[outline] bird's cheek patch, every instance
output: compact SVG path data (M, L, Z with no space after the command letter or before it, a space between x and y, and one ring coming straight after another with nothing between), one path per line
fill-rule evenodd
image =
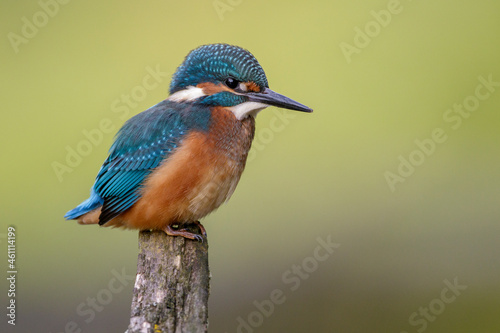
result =
M222 84L216 84L209 82L205 82L197 85L197 87L202 89L204 94L207 95L212 95L221 92L225 91L232 92L232 90L226 86Z

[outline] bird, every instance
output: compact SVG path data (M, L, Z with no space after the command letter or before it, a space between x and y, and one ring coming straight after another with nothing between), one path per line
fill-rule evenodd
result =
M203 45L189 52L172 77L168 98L127 120L117 133L109 150L109 155L100 168L90 192L90 197L64 215L67 220L76 220L83 225L94 224L128 229L151 230L161 230L171 236L179 236L193 240L202 241L207 232L199 220L208 215L231 197L242 175L255 132L255 117L262 110L270 106L311 113L312 109L270 89L265 72L253 54L242 47L222 43ZM198 228L200 234L193 232L193 226Z

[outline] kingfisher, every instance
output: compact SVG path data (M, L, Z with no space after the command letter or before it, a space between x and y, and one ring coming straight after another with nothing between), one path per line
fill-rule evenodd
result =
M89 198L64 215L67 220L77 219L79 223L144 230L161 230L169 235L202 241L207 232L199 221L229 199L233 193L244 169L255 131L255 116L269 105L304 112L313 112L310 108L270 89L264 70L252 54L241 47L225 44L211 44L201 46L191 51L173 75L168 98L131 118L119 130L91 189ZM192 232L191 224L197 227L202 235Z

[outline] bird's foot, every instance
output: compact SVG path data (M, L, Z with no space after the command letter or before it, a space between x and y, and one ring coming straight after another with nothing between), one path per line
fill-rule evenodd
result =
M163 230L167 235L174 236L180 236L189 239L198 241L203 242L203 237L205 236L206 238L206 231L204 227L202 226L200 222L196 221L197 222L191 223L197 226L200 230L202 234L202 235L194 233L190 231L186 228L179 228L181 229L174 228L170 225L166 226Z
M206 237L207 235L206 229L204 227L199 221L194 221L192 224L196 225L199 229L203 236Z

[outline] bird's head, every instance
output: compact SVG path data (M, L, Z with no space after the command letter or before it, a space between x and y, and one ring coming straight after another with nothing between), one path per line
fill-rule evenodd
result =
M269 89L267 79L263 69L253 55L246 50L239 47L225 44L212 44L199 47L189 53L174 75L171 83L169 100L181 103L194 103L209 106L221 106L229 108L240 121L249 115L253 116L261 110L269 106L275 106L288 109L306 112L313 112L308 107Z

